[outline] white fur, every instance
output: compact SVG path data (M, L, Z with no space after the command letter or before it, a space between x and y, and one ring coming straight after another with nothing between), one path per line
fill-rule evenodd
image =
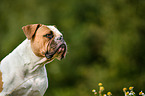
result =
M40 66L45 64L42 63L46 63L45 58L41 58L36 56L33 52L31 48L30 40L26 39L11 53L2 60L0 65L0 69L2 73L2 79L4 84L3 85L3 89L1 93L0 92L0 96L6 96L6 94L10 94L13 92L12 96L19 96L18 94L15 94L17 90L25 94L21 95L20 96L43 96L48 86L47 77L45 66ZM53 27L48 27L51 28ZM41 68L38 68L39 67Z
M60 33L60 31L56 28L53 26L47 26L48 28L54 32L55 32L56 36L60 36L61 35L62 37L62 33Z

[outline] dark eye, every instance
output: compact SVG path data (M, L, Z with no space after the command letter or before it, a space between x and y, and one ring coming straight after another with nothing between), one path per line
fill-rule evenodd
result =
M53 34L47 34L42 36L50 39L54 38L53 37Z

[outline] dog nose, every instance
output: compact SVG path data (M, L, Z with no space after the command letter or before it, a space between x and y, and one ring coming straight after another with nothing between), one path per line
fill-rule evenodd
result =
M64 41L63 36L61 36L56 39L58 40L62 40L63 42L63 39Z

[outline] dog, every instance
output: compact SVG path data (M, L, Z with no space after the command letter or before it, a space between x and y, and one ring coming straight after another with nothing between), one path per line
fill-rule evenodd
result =
M43 96L45 92L48 87L48 82L47 75L45 67L45 64L49 63L55 59L56 57L59 61L65 57L67 50L67 46L65 41L64 41L62 33L54 26L48 26L41 24L30 24L32 25L27 25L23 27L22 28L24 33L27 38L16 48L7 56L1 61L0 68L0 96Z

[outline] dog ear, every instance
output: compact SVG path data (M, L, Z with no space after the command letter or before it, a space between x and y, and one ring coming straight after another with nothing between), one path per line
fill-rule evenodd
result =
M23 30L25 35L28 39L29 40L33 37L35 33L38 29L38 28L42 26L42 24L30 24L32 25L27 25L22 27L22 31Z

